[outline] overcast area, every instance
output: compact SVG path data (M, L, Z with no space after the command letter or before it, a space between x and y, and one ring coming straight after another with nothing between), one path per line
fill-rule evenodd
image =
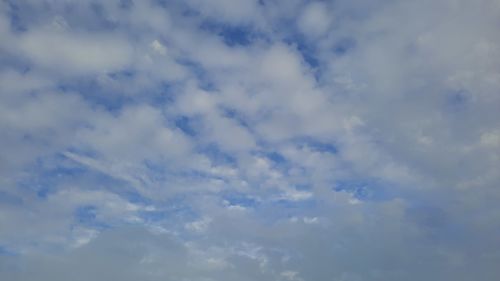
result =
M496 0L343 0L321 1L283 0L0 0L0 279L7 281L446 281L500 281L500 2Z

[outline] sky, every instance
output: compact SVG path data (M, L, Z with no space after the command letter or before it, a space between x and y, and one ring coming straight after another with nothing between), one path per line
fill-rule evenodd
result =
M0 279L12 281L258 281L495 281L500 279L500 29L500 2L496 0L343 0L321 1L289 0L0 0Z

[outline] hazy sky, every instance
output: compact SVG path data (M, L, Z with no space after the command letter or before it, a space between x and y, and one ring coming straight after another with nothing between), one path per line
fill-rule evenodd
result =
M321 1L283 0L0 0L0 280L13 281L500 281L500 4L499 0L343 0Z

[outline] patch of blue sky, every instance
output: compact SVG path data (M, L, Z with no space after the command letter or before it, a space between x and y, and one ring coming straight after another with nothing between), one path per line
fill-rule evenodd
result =
M11 71L13 70L20 74L25 74L29 73L32 69L32 67L28 60L26 58L22 58L11 55L7 53L6 55L0 56L0 71L7 70L7 71Z
M179 91L179 83L172 81L168 81L170 82L165 82L159 83L158 88L150 89L150 92L145 97L149 103L153 106L164 105L168 105L173 103L175 99L175 93Z
M131 70L124 71L107 74L107 78L112 79L115 85L121 85L118 87L107 87L92 77L80 77L76 79L67 79L60 82L57 88L60 92L77 93L88 102L91 106L103 109L113 114L117 114L126 106L146 103L153 106L166 105L172 103L174 99L173 88L170 84L163 84L153 88L147 88L147 95L126 95L127 87L133 83L132 79L135 79L135 72Z
M313 138L307 137L300 137L302 138L297 138L291 142L300 147L306 147L314 151L320 152L324 153L337 154L339 150L338 146L335 143L322 141Z
M297 33L293 33L284 39L284 42L288 44L296 47L296 49L301 55L304 61L313 69L317 69L320 65L320 61L316 55L316 51L313 45L309 44L306 40L303 35Z
M198 133L196 127L197 129L197 124L198 122L195 117L181 116L176 116L173 121L174 125L178 128L185 134L192 137L196 137Z
M457 110L464 109L469 102L470 102L468 97L469 93L466 92L468 91L462 90L457 90L459 91L454 91L447 94L445 102L446 102L446 107L452 110Z
M236 205L241 206L247 208L254 208L258 206L259 204L259 200L246 194L240 193L230 192L226 192L221 195L224 201L225 200L230 205Z
M351 51L356 47L357 43L355 39L353 38L347 37L343 37L345 38L341 38L334 44L333 48L333 52L337 55L341 56L346 54Z
M219 107L220 111L221 110L224 117L232 119L236 121L240 126L244 127L248 130L252 130L252 128L245 119L245 117L239 112L233 109L226 107Z
M12 250L5 246L1 245L0 246L0 256L6 256L11 257L19 255L13 250Z
M277 152L273 151L269 152L264 153L267 159L271 160L274 163L278 165L286 164L287 162L286 158L284 156Z
M119 193L120 195L128 201L134 204L136 204L147 205L152 204L153 201L150 199L145 197L135 190L131 189L133 190L126 190Z
M35 26L44 18L51 18L57 21L61 18L60 12L64 13L64 22L75 29L80 28L84 26L87 31L101 32L107 30L113 30L118 26L108 14L104 6L97 1L93 1L84 4L70 3L66 3L63 11L54 12L52 9L55 4L51 3L46 3L43 5L33 5L25 1L17 1L12 0L6 1L8 9L7 9L10 20L10 24L12 32L26 32L29 26Z
M89 169L85 166L75 162L59 154L57 155L38 159L34 164L24 170L30 176L18 181L16 186L23 191L34 194L41 199L45 199L59 190L61 183L68 182L79 182L81 187L96 188L100 188L105 187L109 190L115 191L119 194L124 192L129 189L128 183L122 180L114 178L109 175L93 169ZM94 186L97 181L100 186Z
M264 34L257 32L252 26L248 25L231 25L210 20L206 20L201 23L200 28L205 31L213 34L217 34L223 41L227 45L231 47L242 46L247 46L252 44L256 40L265 40Z
M95 79L88 77L90 78L82 78L65 80L60 82L57 88L60 92L77 93L93 106L101 107L110 112L115 113L119 112L124 105L132 103L133 101L131 97L117 93L113 93L105 89Z
M359 180L361 179L353 179L351 180L339 180L334 183L334 190L338 192L345 192L350 194L357 199L364 201L383 201L388 200L394 198L395 194L390 194L388 191L388 183L383 183L377 180L373 179Z
M294 188L299 191L310 191L312 189L312 185L311 184L306 182L307 183L297 183L293 185Z
M225 152L215 144L210 144L205 146L198 148L198 152L203 154L206 156L215 164L233 165L233 166L237 164L237 160L236 157L235 157L230 154Z
M315 53L312 47L302 44L297 44L297 49L300 53L305 62L313 69L317 69L320 65L320 61L315 54Z
M26 170L31 176L17 182L17 187L23 190L34 193L40 198L47 198L51 194L57 191L60 182L66 179L74 179L86 171L84 168L77 166L71 166L58 165L51 167L46 167L45 166L40 159L36 164Z
M55 188L50 188L53 186L40 186L37 191L36 193L39 198L47 198L49 195L50 194L54 192Z
M302 216L315 210L318 206L318 202L313 198L305 200L297 200L299 201L288 200L283 198L283 199L270 200L262 202L257 210L259 218L266 222L273 223L284 218L291 218L295 217Z
M43 171L49 175L47 176L54 176L58 177L62 176L71 177L76 177L81 175L87 171L87 168L81 165L76 163L72 160L61 154L56 154L51 157L46 157L45 160L46 164L40 163L43 167ZM81 151L79 155L83 155L87 157L92 157L94 154L82 154Z
M201 89L207 91L213 91L217 90L216 84L214 83L209 74L203 67L203 66L196 62L185 58L178 58L174 61L178 64L186 68L189 72L189 73L195 77L198 84L197 86Z
M77 221L82 224L87 224L95 222L95 221L97 217L97 211L98 211L96 207L92 205L84 205L86 206L81 206L77 208L74 212L74 216Z
M128 70L124 70L111 73L108 74L109 77L116 80L126 79L130 79L136 77L137 74L136 71L130 69Z
M111 30L115 29L118 25L116 23L109 19L108 13L102 4L98 2L91 2L89 5L90 10L94 15L94 17L92 17L92 27L96 28L96 31Z
M252 155L260 158L264 158L268 160L273 169L275 169L281 172L286 174L288 169L291 167L291 163L280 153L277 151L270 149L266 149L265 146L263 150L255 151L251 152Z
M103 221L98 219L99 210L96 206L90 205L85 205L77 208L73 211L74 225L71 227L81 226L90 227L94 229L97 229L101 230L109 228L113 226L108 222Z
M27 25L23 20L21 14L23 10L24 9L21 9L16 1L6 1L8 7L10 23L11 30L14 32L23 32L27 31Z
M181 5L180 15L181 15L185 18L193 18L200 17L201 15L201 13L197 10L196 10L191 7L186 3L183 3L183 5ZM160 5L164 7L168 7L168 3L166 2L169 0L156 0L156 2Z
M148 169L148 172L152 175L154 179L162 179L165 177L161 177L161 175L166 174L168 168L160 161L161 162L154 161L147 159L146 159L142 161L143 165Z
M58 86L58 90L62 92L77 93L93 106L101 107L112 113L118 113L124 106L145 103L153 106L166 105L172 103L174 99L174 94L178 88L175 82L152 84L147 89L147 95L129 95L123 92L123 89L129 88L128 84L133 87L134 82L138 75L136 71L132 69L129 69L106 74L105 79L112 81L111 85L123 85L119 88L112 86L108 86L100 80L93 77L83 77L66 79L61 81Z

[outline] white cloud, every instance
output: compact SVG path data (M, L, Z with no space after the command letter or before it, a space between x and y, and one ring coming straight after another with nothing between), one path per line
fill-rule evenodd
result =
M212 221L212 219L207 217L200 220L188 223L185 226L188 230L200 233L205 232L209 226Z
M323 35L327 32L333 19L333 15L329 12L329 8L325 2L312 2L305 7L298 21L298 26L301 32L312 39L315 39Z
M166 47L157 40L154 40L150 45L152 49L162 55L165 55L167 50Z
M125 69L129 66L132 60L133 52L127 41L116 38L110 38L106 34L98 35L78 34L67 32L61 32L40 30L32 31L25 35L20 36L19 41L19 48L26 57L39 67L64 73L66 71L82 74L100 72L104 73L118 71Z

